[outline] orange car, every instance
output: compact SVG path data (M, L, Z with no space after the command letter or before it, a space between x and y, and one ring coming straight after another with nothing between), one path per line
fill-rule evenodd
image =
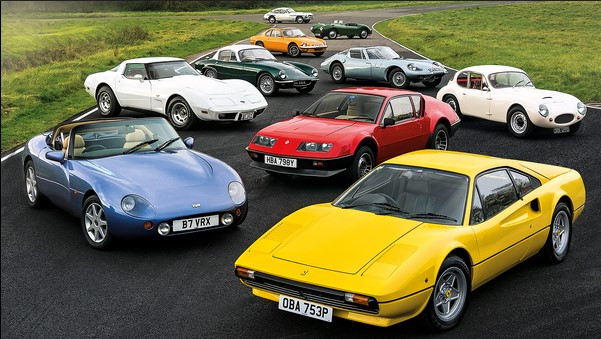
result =
M250 38L250 43L255 45L262 46L268 50L274 52L279 52L286 53L293 57L299 56L303 53L312 53L317 56L322 56L327 48L326 42L322 39L310 37L306 36L300 29L292 27L286 28L273 28L269 29L263 33Z

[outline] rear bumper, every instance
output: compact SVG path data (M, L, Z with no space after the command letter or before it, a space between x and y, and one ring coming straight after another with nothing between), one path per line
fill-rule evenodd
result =
M308 158L303 158L262 153L248 148L246 149L253 161L250 165L255 168L282 174L318 177L330 177L343 172L349 167L353 159L353 155L330 159ZM295 168L284 167L268 164L265 163L265 155L275 156L275 157L295 159L297 160L297 167Z

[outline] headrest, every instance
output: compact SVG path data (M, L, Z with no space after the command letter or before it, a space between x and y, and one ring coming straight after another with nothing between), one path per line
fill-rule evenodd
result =
M407 183L406 192L409 193L425 195L429 194L429 185L428 181L422 180L409 180Z
M145 134L142 130L138 129L134 130L136 131L127 134L125 138L125 141L128 142L141 142L146 140L146 138Z
M85 142L82 136L76 134L75 137L75 141L74 139L75 145L74 143L74 148L81 148L85 147Z

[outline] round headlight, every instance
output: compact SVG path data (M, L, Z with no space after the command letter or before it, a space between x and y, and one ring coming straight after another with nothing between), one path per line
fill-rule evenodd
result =
M318 76L318 71L315 69L312 70L312 75L316 77Z
M285 79L286 78L286 74L285 71L281 70L279 73L279 75L281 79Z
M170 226L168 223L164 222L163 222L159 224L157 228L158 233L163 236L167 235L170 231Z
M543 104L539 105L539 114L544 117L547 117L549 113L547 106Z
M232 214L230 213L226 213L221 216L221 223L224 225L228 226L232 224L234 220L234 218Z
M130 196L127 196L123 198L121 202L121 206L124 211L127 212L131 211L135 206L136 203L134 197Z
M582 102L578 102L577 107L578 112L582 115L585 115L587 111L587 107Z
M246 199L245 191L244 187L240 182L234 181L229 184L228 188L228 192L234 204L239 204L243 203Z

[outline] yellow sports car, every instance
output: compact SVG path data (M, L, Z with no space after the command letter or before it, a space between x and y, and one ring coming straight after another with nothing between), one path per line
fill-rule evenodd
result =
M297 57L304 53L312 53L317 56L323 55L327 48L326 42L322 39L310 37L306 36L300 29L291 27L285 28L279 28L278 27L269 29L263 33L250 37L250 43L256 45L261 46L272 52L279 52L286 53L293 57Z
M278 302L279 309L330 322L333 316L379 326L389 326L421 314L436 331L450 329L458 323L465 311L470 292L508 269L540 251L552 262L562 262L568 253L573 223L583 211L585 203L585 189L581 176L575 170L549 165L456 152L428 150L409 153L384 162L344 192L333 202L306 207L284 218L246 250L235 263L235 273L254 295Z

